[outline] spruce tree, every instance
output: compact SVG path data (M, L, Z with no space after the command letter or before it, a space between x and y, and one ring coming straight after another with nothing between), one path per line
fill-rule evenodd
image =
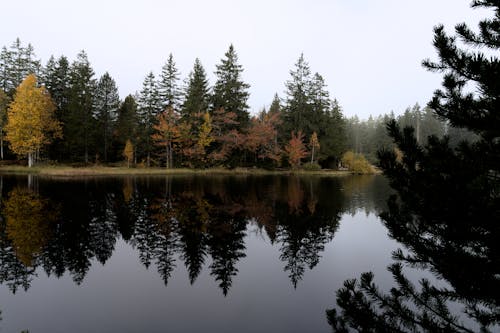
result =
M32 74L38 75L40 67L40 61L34 58L36 57L33 46L30 44L24 47L18 37L12 44L10 48L11 50L11 62L9 65L9 71L11 86L10 88L16 88L24 79L27 75Z
M17 38L8 49L4 46L0 54L0 84L2 89L11 96L13 95L14 91L24 79L24 78L30 74L38 75L40 70L40 61L36 57L33 46L30 44L24 46L19 38Z
M15 87L12 86L10 73L12 60L12 53L3 45L0 55L0 87L4 92L8 93L14 89Z
M155 132L153 127L157 122L157 116L162 110L162 106L160 101L157 83L154 75L151 71L145 78L143 84L143 88L140 93L138 99L138 115L140 124L141 142L139 154L146 157L146 161L148 168L151 164L151 156L154 150L154 143L152 142L151 135Z
M290 71L291 79L285 83L286 89L285 93L286 95L283 108L283 126L281 126L280 137L283 142L288 141L293 131L302 131L306 137L310 137L316 131L319 140L322 144L319 156L319 161L326 166L331 167L335 167L344 150L345 142L345 126L340 107L337 101L333 102L330 98L325 81L322 76L318 73L311 74L310 68L302 53L295 65L294 69Z
M8 107L10 103L10 99L4 91L0 89L0 159L3 160L4 158L4 136L5 126L7 123L7 113Z
M162 68L162 71L159 80L158 85L159 97L161 101L162 107L163 112L167 107L171 107L175 110L179 110L181 93L179 85L179 72L174 61L172 53L170 54L167 61Z
M77 60L73 62L69 70L70 88L68 99L68 112L62 116L64 125L63 130L63 136L65 139L67 156L71 159L79 159L87 163L89 162L89 154L92 148L93 140L93 133L96 126L96 122L93 116L94 111L96 88L97 83L94 77L94 72L89 61L86 53L82 50L77 56Z
M271 103L269 107L269 109L268 113L271 114L279 114L282 110L281 102L279 97L277 93L276 92Z
M231 44L228 50L225 54L225 58L221 59L221 63L217 65L215 73L217 78L213 91L213 110L223 108L228 112L234 112L237 116L237 122L239 123L240 129L248 127L249 121L249 115L247 102L249 95L248 88L249 90L250 85L242 80L243 67L238 62L238 57L232 44Z
M113 78L112 78L107 71L99 80L97 86L95 102L95 117L97 120L98 128L97 139L99 150L103 155L104 161L108 162L108 152L110 148L112 140L112 134L117 117L117 111L120 102L119 98L118 89Z
M284 137L289 138L291 132L301 130L307 136L311 135L313 131L309 127L308 117L311 110L311 103L309 94L311 90L311 73L308 62L306 62L303 54L301 54L295 66L295 69L290 71L291 79L285 83L286 91L285 90L286 97L285 98L283 119L284 123L283 125Z
M61 56L57 61L52 55L42 71L42 82L50 93L56 107L55 114L56 119L61 122L65 127L64 121L68 111L68 104L70 93L70 81L69 72L70 66L66 56ZM54 160L64 160L64 142L65 138L59 138L54 140L48 149L49 157Z
M210 97L208 82L205 71L199 59L197 58L194 63L193 70L190 72L184 94L185 98L181 110L181 114L183 121L192 122L192 120L200 114L207 112L209 107Z
M137 104L133 96L129 94L121 104L117 112L116 131L115 141L122 147L118 149L122 149L127 140L130 140L134 147L136 146L138 137L138 125Z

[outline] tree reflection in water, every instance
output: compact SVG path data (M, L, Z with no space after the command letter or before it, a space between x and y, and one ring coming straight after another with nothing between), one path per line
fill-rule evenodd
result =
M147 268L156 268L166 286L179 260L187 268L190 284L194 283L202 270L207 269L225 296L238 273L238 262L246 256L245 238L249 224L256 225L280 251L280 258L293 286L297 285L307 270L313 269L318 263L326 244L333 239L343 212L355 210L349 198L367 186L368 178L357 181L344 179L312 177L192 177L85 179L77 181L38 179L35 189L20 185L25 179L3 176L3 181L0 229L0 283L8 285L13 293L20 288L27 289L41 267L48 275L59 277L68 272L77 284L82 283L94 260L105 265L113 253L119 236L138 252L140 262ZM368 202L380 194L373 192Z

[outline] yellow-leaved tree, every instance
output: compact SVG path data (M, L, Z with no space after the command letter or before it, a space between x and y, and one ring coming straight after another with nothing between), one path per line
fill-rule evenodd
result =
M134 155L134 147L131 141L128 139L126 142L125 149L124 147L123 155L127 160L127 167L130 168L130 163L133 159Z
M43 87L38 87L36 76L32 74L27 76L17 88L12 102L7 113L6 138L9 141L12 151L19 155L27 156L29 167L33 166L35 158L39 156L40 149L51 142L53 138L61 138L62 134L61 123L54 118L55 106L47 90Z

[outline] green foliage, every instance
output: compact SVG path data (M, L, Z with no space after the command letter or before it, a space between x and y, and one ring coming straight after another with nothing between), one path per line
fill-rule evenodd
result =
M140 137L138 153L140 157L145 158L148 168L151 164L151 156L154 152L154 144L151 139L151 137L154 133L154 127L157 123L157 118L161 111L162 106L160 100L157 83L153 72L150 72L145 78L143 84L143 88L140 93L138 99L138 113Z
M26 76L33 74L39 75L40 65L40 61L36 59L33 46L29 44L25 47L18 37L11 45L9 48L3 47L0 53L0 88L10 96L14 95L14 90L19 86Z
M220 64L216 65L216 69L215 73L217 78L213 90L212 102L213 110L224 108L227 112L231 112L235 113L237 117L236 120L242 128L246 128L249 122L249 117L247 101L249 96L248 90L250 86L242 80L243 67L238 62L238 57L232 44L231 44Z
M474 33L464 24L457 25L455 29L457 36L448 36L442 26L436 26L434 34L434 45L438 53L438 62L424 61L425 68L444 73L443 87L435 92L429 106L440 117L454 127L465 128L477 136L476 142L463 142L455 148L450 146L448 137L429 136L425 144L416 132L415 123L402 128L394 118L387 125L388 133L401 153L399 157L394 149L379 151L380 165L396 193L388 200L388 209L380 215L391 236L404 246L404 250L398 250L393 253L394 264L389 267L396 283L387 293L374 286L372 273L364 273L359 281L349 279L337 293L337 303L342 310L331 310L326 313L334 331L346 332L350 329L367 332L497 332L500 322L499 295L499 275L500 259L498 243L499 235L500 207L500 120L498 113L500 66L498 56L500 45L499 31L500 21L500 4L496 1L473 1L472 6L493 9L496 15L479 22L479 34ZM437 287L423 279L418 287L405 276L405 267L424 269L441 281ZM470 86L479 87L471 91Z
M120 103L118 89L113 78L112 78L107 71L100 79L97 85L95 103L95 113L94 117L97 121L97 125L98 125L96 137L97 145L97 150L103 157L106 163L108 160L108 152L111 147L113 131L115 127L115 123L117 119L117 111Z
M134 145L137 144L139 134L138 131L138 124L137 103L132 95L128 95L118 109L118 113L115 130L115 142L120 146L125 145L126 141L130 140Z
M97 126L94 116L95 99L97 82L94 77L94 73L85 51L81 51L77 56L77 60L72 63L69 72L70 87L68 101L68 111L62 116L63 128L63 136L65 139L65 155L74 160L82 161L86 163L90 162L90 155L94 148L95 143L93 135Z
M7 112L8 106L10 103L10 99L4 91L0 90L0 157L3 161L4 155L4 132L5 126L7 122Z
M319 171L321 170L321 166L318 163L314 162L309 162L304 164L303 163L302 169L306 171Z
M199 59L197 58L194 64L193 69L189 74L186 88L184 93L185 97L181 110L181 115L184 121L189 122L193 122L194 118L199 114L204 113L209 110L209 101L210 97L209 93L208 80L206 76L206 73Z
M316 131L319 141L323 144L319 157L320 162L327 164L336 164L335 161L339 159L344 150L345 138L344 120L341 114L341 109L337 101L331 101L323 78L320 74L316 73L312 76L309 66L302 53L295 65L295 69L290 71L291 79L285 83L286 89L286 96L283 108L283 125L280 129L280 140L285 143L290 137L291 131L301 130L306 137L310 137Z
M160 101L162 105L162 110L164 110L168 107L172 107L174 110L178 110L180 106L180 95L181 93L178 82L179 80L179 72L174 61L172 54L169 54L168 61L163 65L158 85L158 89Z

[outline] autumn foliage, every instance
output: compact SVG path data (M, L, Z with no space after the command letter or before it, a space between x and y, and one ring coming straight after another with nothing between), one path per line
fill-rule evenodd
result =
M50 143L53 138L58 138L62 137L62 132L60 123L54 117L55 106L47 90L43 86L38 88L36 76L32 74L27 76L17 89L12 102L8 111L8 121L6 127L6 137L10 144L12 151L19 155L28 155L29 166L32 166L35 156L42 148Z
M287 154L289 163L293 169L300 167L301 159L308 155L306 148L303 141L305 135L300 130L296 133L292 130L291 137L288 143L285 147L285 150Z

